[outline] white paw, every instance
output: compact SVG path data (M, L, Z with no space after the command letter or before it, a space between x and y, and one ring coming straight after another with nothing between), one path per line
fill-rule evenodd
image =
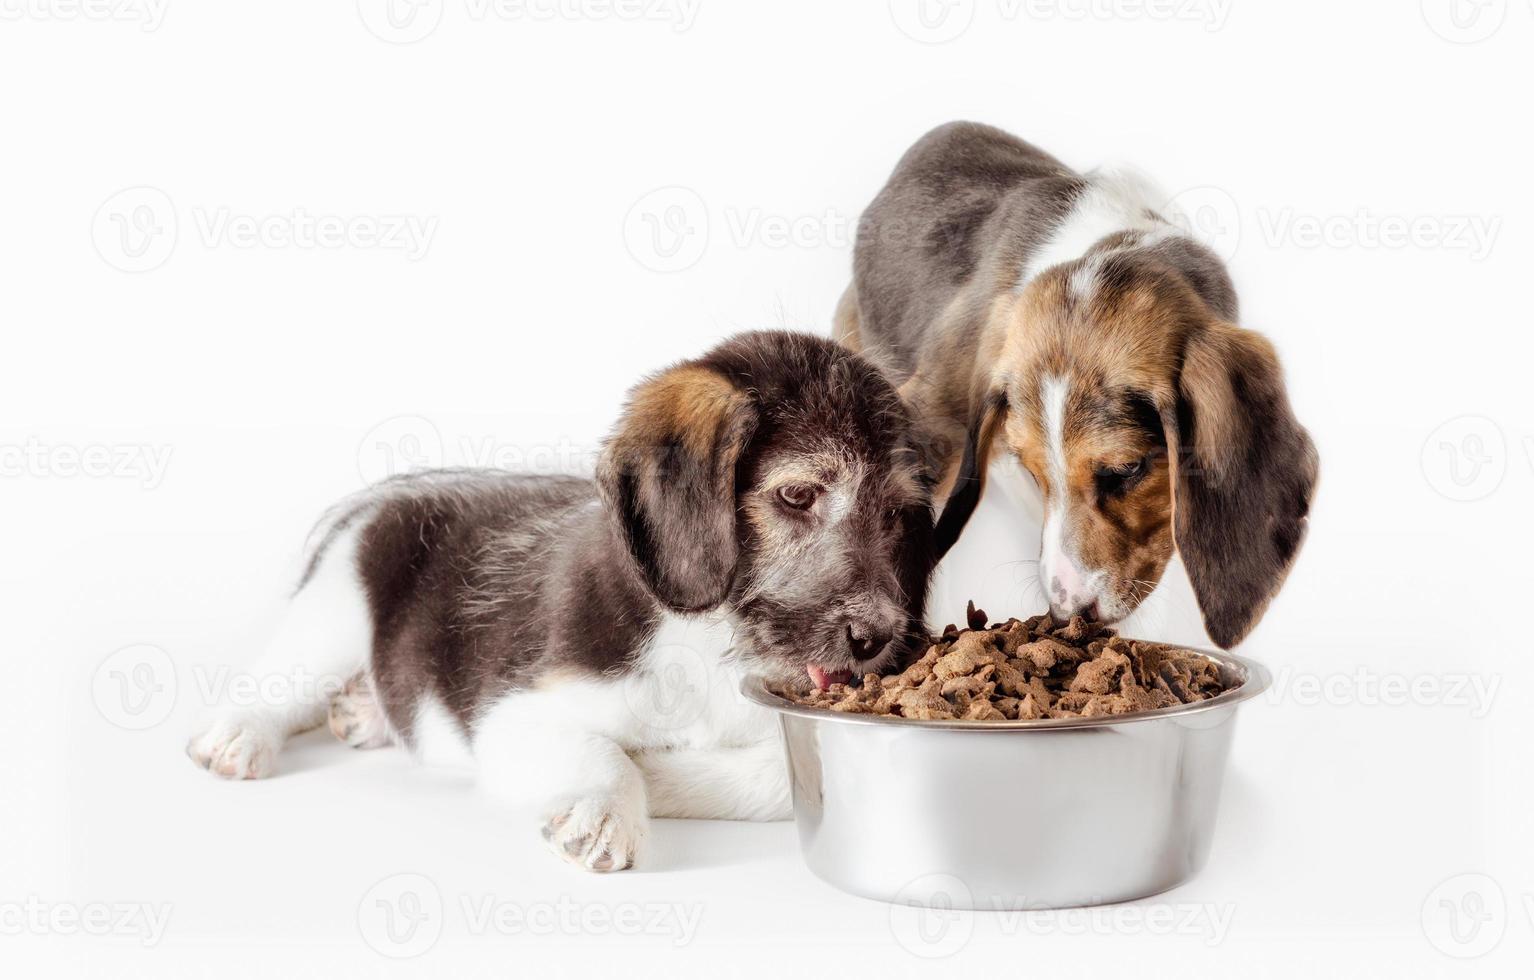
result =
M384 747L392 743L384 714L374 695L372 685L366 674L359 674L348 681L345 686L330 702L328 720L330 729L337 738L354 748L365 749Z
M597 872L621 871L632 867L640 844L647 830L648 817L642 811L617 800L601 798L583 798L548 820L541 829L544 839L558 856L584 869Z
M277 755L281 747L281 737L270 728L240 718L225 718L215 721L208 729L192 738L187 745L187 754L198 765L219 776L234 779L252 779L268 777L274 773Z

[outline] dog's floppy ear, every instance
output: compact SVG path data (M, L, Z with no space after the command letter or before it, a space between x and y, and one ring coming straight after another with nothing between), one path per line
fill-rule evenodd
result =
M935 556L939 561L956 542L976 507L984 490L984 482L994 441L1009 408L1004 391L992 390L983 397L977 410L973 413L967 434L958 476L934 531Z
M645 381L632 392L626 412L605 447L598 465L597 480L602 499L646 586L661 603L677 612L695 612L715 607L727 597L738 558L735 480L737 462L757 423L756 407L748 395L717 370L689 361Z
M1178 380L1176 414L1163 410L1173 469L1175 541L1197 595L1207 632L1224 649L1235 645L1251 631L1286 578L1303 540L1319 465L1314 445L1290 409L1279 363L1271 345L1259 335L1213 318L1196 326L1186 341Z

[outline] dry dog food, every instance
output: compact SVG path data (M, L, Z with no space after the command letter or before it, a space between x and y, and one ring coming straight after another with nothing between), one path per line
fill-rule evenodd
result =
M836 683L810 693L778 689L776 693L798 703L841 712L897 716L910 719L992 721L1118 715L1202 701L1223 692L1216 665L1192 651L1118 636L1111 628L1076 617L1064 625L1053 622L1048 614L986 626L986 614L969 603L967 630L949 625L919 660L895 675L866 674L859 685Z

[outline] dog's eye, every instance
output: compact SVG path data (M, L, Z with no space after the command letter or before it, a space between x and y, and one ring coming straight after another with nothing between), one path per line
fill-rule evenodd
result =
M778 499L787 507L797 510L807 510L814 504L819 494L819 488L814 486L802 484L790 484L780 487L777 492Z
M1112 496L1125 493L1141 480L1148 470L1148 457L1143 457L1126 465L1109 467L1098 467L1095 476L1098 493L1103 496Z

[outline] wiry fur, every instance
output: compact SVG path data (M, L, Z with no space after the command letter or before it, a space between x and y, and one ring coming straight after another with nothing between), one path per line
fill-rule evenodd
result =
M812 664L820 670L878 669L903 654L923 629L921 615L932 558L930 492L915 463L905 408L875 368L829 341L786 332L744 334L638 385L600 460L597 480L446 470L388 480L340 504L327 517L294 604L296 623L264 656L259 670L273 674L323 663L335 681L288 704L222 713L189 747L194 760L225 776L269 775L284 737L330 714L333 731L359 748L399 741L427 758L473 760L492 796L533 805L555 852L590 870L621 870L635 860L649 815L764 818L785 816L787 785L771 715L740 698L737 687L747 674L803 678ZM791 506L782 494L796 500L813 487L807 506Z

